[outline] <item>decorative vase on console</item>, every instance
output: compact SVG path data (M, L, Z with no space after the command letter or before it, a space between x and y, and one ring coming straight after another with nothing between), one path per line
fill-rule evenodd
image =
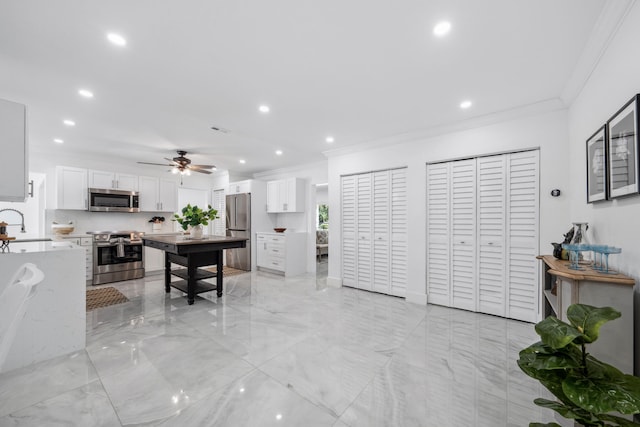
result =
M587 222L573 222L573 235L572 239L570 243L574 245L582 245L585 247L584 251L581 251L579 261L580 264L589 264L593 261L591 255L591 249L589 248L592 243L589 230L589 226Z

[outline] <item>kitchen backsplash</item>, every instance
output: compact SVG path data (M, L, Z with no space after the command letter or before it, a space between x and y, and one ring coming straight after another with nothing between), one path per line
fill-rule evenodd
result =
M129 230L142 231L146 233L172 232L181 230L175 221L171 220L173 213L167 212L124 213L110 212L95 212L71 210L45 210L45 235L51 235L51 225L54 221L60 224L65 224L72 220L75 228L72 234L83 234L89 231L100 231ZM163 216L165 220L160 230L152 230L152 224L148 221L155 216Z

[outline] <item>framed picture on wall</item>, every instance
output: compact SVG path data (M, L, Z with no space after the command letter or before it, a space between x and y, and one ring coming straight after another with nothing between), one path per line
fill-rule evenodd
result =
M586 141L587 151L587 203L592 203L598 201L607 200L608 196L607 173L607 145L606 132L607 126L605 124Z
M640 189L638 182L638 118L638 95L636 95L611 118L607 124L608 172L609 194L611 198L625 196L638 193Z

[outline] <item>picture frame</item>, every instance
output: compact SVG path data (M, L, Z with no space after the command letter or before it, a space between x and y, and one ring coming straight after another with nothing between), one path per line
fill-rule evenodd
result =
M606 124L601 127L586 141L587 159L587 203L591 203L608 199L608 185L607 126Z
M638 162L640 158L638 154L638 107L639 95L635 95L632 99L625 104L607 123L607 150L608 158L607 165L608 171L609 195L611 199L640 193Z

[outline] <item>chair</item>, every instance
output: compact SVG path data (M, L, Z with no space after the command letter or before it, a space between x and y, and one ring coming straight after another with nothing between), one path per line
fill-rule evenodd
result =
M316 254L319 263L323 254L328 254L328 230L316 230Z

